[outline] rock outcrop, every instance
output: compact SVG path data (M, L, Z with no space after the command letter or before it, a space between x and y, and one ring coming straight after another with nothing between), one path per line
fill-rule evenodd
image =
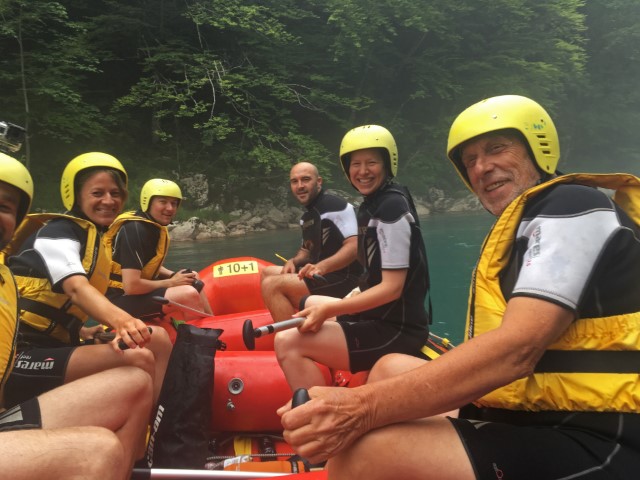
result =
M176 222L169 227L171 241L189 241L231 236L240 236L255 232L280 229L299 228L299 219L303 212L303 207L287 203L290 199L286 197L276 203L272 198L263 199L253 204L246 202L229 213L230 220L226 223L220 220L205 220L198 217L192 217L184 221ZM427 198L414 197L418 215L422 217L434 213L482 211L482 207L475 196L471 195L459 198L448 198L442 190L430 188ZM330 190L331 192L339 195L351 202L357 208L362 198L344 191Z

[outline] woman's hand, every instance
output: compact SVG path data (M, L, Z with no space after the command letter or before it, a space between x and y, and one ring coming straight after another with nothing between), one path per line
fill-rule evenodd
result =
M140 320L130 316L126 312L122 311L123 315L112 322L116 335L112 343L113 348L120 353L122 352L118 344L121 339L130 349L138 348L143 348L147 343L151 341L151 334L145 323Z
M97 325L90 327L82 326L79 332L80 339L86 341L93 341L96 334L100 333L104 331L104 327L101 325Z
M310 306L294 314L293 317L305 317L305 321L297 328L301 333L310 332L317 333L329 316L327 312L327 306L330 303L322 303Z
M174 273L174 275L167 279L168 286L172 287L184 285L192 285L199 278L197 273L192 271L189 269L182 269Z

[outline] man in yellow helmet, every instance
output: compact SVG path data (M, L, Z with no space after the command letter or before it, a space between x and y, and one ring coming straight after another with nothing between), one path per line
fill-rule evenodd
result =
M464 110L451 125L447 153L457 172L497 220L487 238L473 276L464 343L431 362L399 355L385 357L373 368L367 385L354 389L311 389L312 401L296 410L282 409L285 437L299 454L313 461L333 456L328 465L330 478L408 478L503 479L598 478L635 479L640 471L640 179L630 175L559 174L556 169L560 153L557 131L547 112L537 103L522 96L506 95L487 99ZM460 408L459 418L444 417L445 412ZM615 192L614 198L594 187L604 187Z
M12 274L4 264L0 264L0 470L3 478L127 478L134 460L141 455L152 400L150 376L141 369L130 367L116 368L80 379L23 402L7 410L3 409L3 387L13 366L18 332L17 286ZM28 212L33 194L33 184L30 174L21 163L0 152L0 251L7 246L15 230Z
M167 226L173 221L183 197L179 186L173 181L156 178L146 182L141 190L140 210L136 212L127 212L118 216L104 236L106 250L112 253L112 266L107 297L115 304L135 317L146 320L174 314L175 308L170 304L164 306L152 300L152 296L160 296L172 301L172 304L178 304L211 314L209 303L203 291L197 289L198 283L197 273L184 269L174 272L167 269L163 264L169 249L169 236Z

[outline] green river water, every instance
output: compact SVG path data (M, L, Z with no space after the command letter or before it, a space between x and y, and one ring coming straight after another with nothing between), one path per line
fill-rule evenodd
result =
M480 246L493 221L493 217L485 212L476 213L436 214L422 218L421 223L428 255L432 285L431 295L433 308L433 324L430 329L437 335L445 337L457 344L462 340L468 290L471 273L476 261ZM256 233L244 236L188 242L172 242L166 264L169 269L190 268L198 271L218 260L240 256L252 256L278 264L283 263L274 255L277 253L285 257L291 256L298 248L300 241L300 229L291 229Z

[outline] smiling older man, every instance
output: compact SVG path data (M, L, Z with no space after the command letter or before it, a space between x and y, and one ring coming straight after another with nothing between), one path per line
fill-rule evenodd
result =
M312 388L310 402L293 410L281 409L285 438L299 454L313 462L329 457L329 478L513 479L636 479L640 468L640 179L630 175L558 174L556 169L560 154L558 135L550 116L539 104L522 96L506 95L483 100L462 112L451 125L447 154L463 180L491 213L498 217L485 242L473 276L464 343L431 362L400 355L383 357L373 368L367 386L351 389ZM441 414L460 407L459 418L448 418ZM616 191L613 199L595 186Z

